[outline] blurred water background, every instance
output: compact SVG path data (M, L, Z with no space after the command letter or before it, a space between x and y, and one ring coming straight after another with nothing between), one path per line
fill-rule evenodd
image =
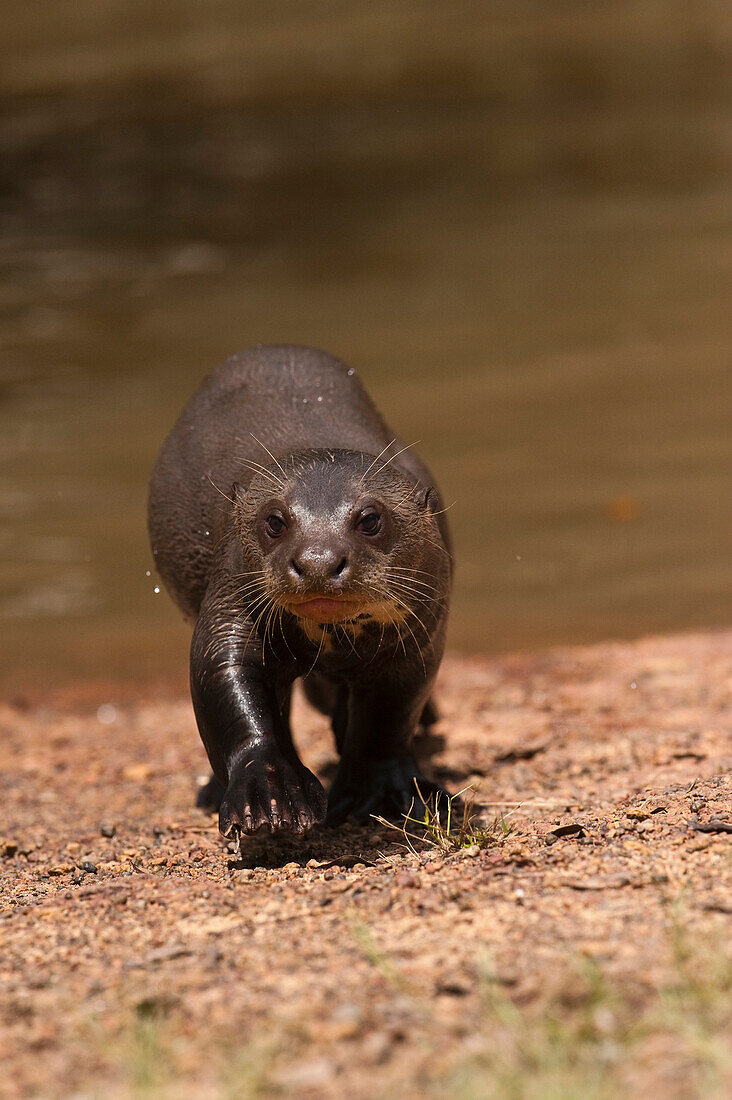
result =
M234 350L259 342L307 342L335 352L356 368L397 432L420 443L449 500L459 556L451 646L481 652L729 623L731 590L732 228L730 220L732 13L727 0L553 0L374 0L369 3L290 0L78 0L72 5L6 0L0 49L0 672L7 691L72 679L185 680L188 632L165 593L157 595L145 530L146 481L158 445L202 375Z

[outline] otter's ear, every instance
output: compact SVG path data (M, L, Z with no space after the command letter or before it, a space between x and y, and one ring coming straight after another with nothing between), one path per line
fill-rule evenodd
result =
M232 484L231 496L232 500L235 505L242 506L244 505L246 495L246 491L242 485L236 482Z
M416 496L416 502L420 511L426 512L431 514L436 511L438 504L438 496L434 487L429 486L427 487L420 487Z

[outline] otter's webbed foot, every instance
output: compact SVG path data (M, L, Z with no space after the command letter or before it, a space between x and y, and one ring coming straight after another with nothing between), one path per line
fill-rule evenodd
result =
M325 819L327 801L325 793L319 781L297 758L271 753L262 756L261 752L238 762L221 803L219 815L219 830L226 838L253 834L263 828L273 833L284 830L300 835Z
M375 816L391 821L401 823L406 816L422 819L426 806L441 813L447 810L449 794L439 785L424 778L411 756L386 760L359 762L359 767L340 768L329 794L327 820L328 825L339 825L348 819L367 820Z

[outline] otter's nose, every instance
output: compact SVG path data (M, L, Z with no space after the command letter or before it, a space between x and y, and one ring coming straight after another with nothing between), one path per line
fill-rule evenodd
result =
M348 573L348 558L340 548L313 547L307 547L290 560L290 570L296 577L311 580L330 581L342 578Z

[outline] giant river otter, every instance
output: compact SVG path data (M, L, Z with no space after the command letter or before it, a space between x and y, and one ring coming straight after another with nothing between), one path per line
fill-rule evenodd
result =
M150 484L149 527L155 563L168 591L194 625L190 663L191 692L198 725L214 774L198 801L219 808L219 826L225 837L253 833L261 828L301 833L327 818L329 824L378 815L397 820L416 798L435 798L441 789L423 778L409 750L419 720L428 721L431 691L444 647L452 563L448 530L439 493L427 466L389 430L353 372L331 355L306 347L274 346L246 350L216 368L191 398L161 449ZM330 716L341 761L329 797L295 752L289 724L291 688L301 677L309 700Z

